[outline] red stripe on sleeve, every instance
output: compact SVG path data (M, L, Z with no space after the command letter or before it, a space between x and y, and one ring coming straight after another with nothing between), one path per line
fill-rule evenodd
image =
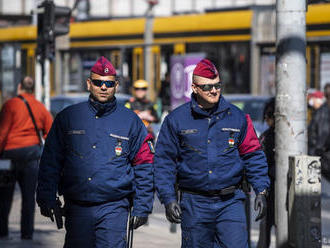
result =
M238 148L239 150L239 154L242 155L261 149L261 146L258 139L253 126L252 121L249 115L247 113L246 115L247 125L247 129L245 137L243 141L239 146Z
M141 146L134 159L132 164L135 165L151 163L153 163L154 154L152 153L148 144L148 140L149 142L153 142L153 136L152 134L148 134L144 140Z

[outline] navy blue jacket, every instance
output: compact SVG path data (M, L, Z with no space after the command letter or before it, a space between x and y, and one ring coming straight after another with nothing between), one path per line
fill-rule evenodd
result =
M55 197L57 192L67 200L91 203L98 203L117 200L128 197L134 193L133 204L133 216L146 216L152 211L153 197L153 155L150 150L148 144L151 138L139 117L132 111L116 104L116 100L103 105L90 99L89 101L70 106L57 115L46 141L40 164L39 179L37 191L37 204L54 204Z
M162 203L167 204L176 199L175 188L174 186L177 181L179 186L185 188L206 191L222 189L234 185L238 185L241 181L244 168L248 179L257 193L269 187L269 179L267 175L268 169L266 159L255 133L250 117L235 106L229 103L222 97L220 99L216 109L210 113L200 108L193 96L191 102L184 104L176 109L166 117L162 125L156 146L155 163L155 186Z

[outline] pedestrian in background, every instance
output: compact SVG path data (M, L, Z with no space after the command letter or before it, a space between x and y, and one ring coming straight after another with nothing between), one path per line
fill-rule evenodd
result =
M313 116L308 128L308 151L309 155L316 156L321 156L321 167L322 175L330 182L330 83L327 83L324 88L324 93L326 100L321 107L318 108L313 115Z
M159 120L157 112L157 106L148 99L147 96L148 87L149 85L147 81L140 79L142 80L138 80L133 83L133 97L131 98L125 103L125 107L126 107L134 111L141 119L147 128L149 132L149 133L153 133L152 127L149 125L152 123L158 122Z
M171 108L171 95L170 78L170 72L166 72L164 80L162 80L161 85L161 89L159 95L160 99L161 97L162 108L162 112L167 111L165 112L170 112Z
M311 120L314 113L318 108L322 106L325 101L326 97L325 99L323 92L318 90L312 89L308 89L307 92L307 120L309 124Z
M90 76L87 80L87 88L90 93L89 100L69 107L60 112L56 117L46 141L43 153L41 158L37 192L37 201L43 216L50 217L56 206L57 193L64 196L65 204L64 208L66 235L64 247L102 247L121 248L126 246L126 230L129 210L132 202L133 208L131 222L135 228L145 224L152 210L153 200L153 154L152 139L139 117L132 111L117 104L115 94L119 83L116 79L116 72L112 64L102 56L91 69Z
M34 80L27 75L18 86L17 92L18 96L9 100L3 105L0 116L0 149L4 158L12 159L12 173L19 184L22 196L21 223L21 239L32 239L34 230L35 195L38 171L38 164L41 153L41 146L38 132L41 131L44 139L48 133L52 124L52 117L42 103L35 99L34 94ZM8 238L8 220L13 198L15 182L7 187L0 187L0 238ZM25 100L28 104L34 118L34 122L27 106Z
M275 164L275 119L274 115L275 109L275 98L272 98L266 105L264 109L264 119L269 127L264 133L262 133L259 139L267 159L268 169L268 175L270 179L270 184L268 193L267 198L267 212L265 217L261 219L259 227L259 238L257 248L267 248L270 246L271 238L271 230L272 226L275 226Z
M193 73L191 101L175 109L165 118L157 141L155 157L155 186L161 201L165 206L167 219L171 222L181 223L182 235L182 248L203 248L226 247L244 248L248 247L248 237L244 203L245 195L240 188L244 168L248 180L252 185L256 194L255 209L259 209L257 219L263 218L266 210L266 195L269 184L266 159L253 128L251 119L235 106L227 102L221 94L222 83L216 67L208 60L204 59L198 63ZM181 193L181 202L178 203L175 187L176 183Z

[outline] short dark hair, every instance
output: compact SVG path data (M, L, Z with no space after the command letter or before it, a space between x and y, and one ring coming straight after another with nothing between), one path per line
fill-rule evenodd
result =
M326 88L330 88L330 82L329 82L325 84L324 88L324 92L328 89Z
M266 117L270 118L274 118L275 106L275 97L272 97L266 104L264 108L264 112L263 114L264 120Z
M25 76L21 82L21 89L28 93L32 93L34 92L35 84L33 78L29 76Z
M330 82L329 82L325 84L324 89L324 94L327 99L330 99L330 93L329 95L330 91L329 92L330 88Z

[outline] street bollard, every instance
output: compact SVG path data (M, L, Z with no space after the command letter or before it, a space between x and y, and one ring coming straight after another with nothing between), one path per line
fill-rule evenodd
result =
M290 247L305 248L321 248L322 244L321 233L321 166L319 157L300 155L302 156L293 156L289 158L288 191L289 239Z

